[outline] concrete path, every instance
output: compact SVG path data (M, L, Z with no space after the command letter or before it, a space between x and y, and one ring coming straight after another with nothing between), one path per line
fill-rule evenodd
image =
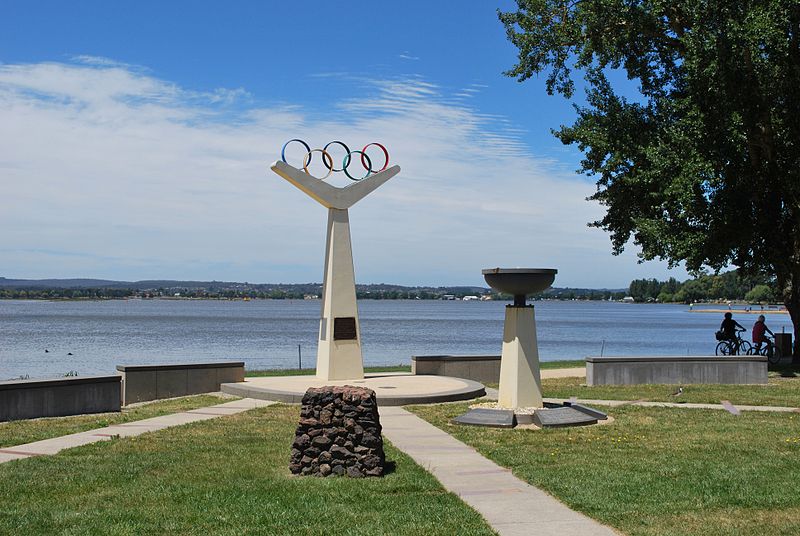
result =
M575 401L590 406L595 405L613 407L630 405L634 406L649 407L668 407L691 409L701 409L724 410L730 411L729 407L723 404L699 403L657 402L638 400L631 401L623 400L585 399L576 398ZM773 406L743 405L733 404L731 406L741 411L780 412L795 412L800 413L800 408L795 407ZM498 396L498 390L486 387L486 398L490 400L497 400ZM543 401L551 403L562 403L570 399L554 398L544 398Z
M544 369L539 372L542 379L562 378L571 377L586 377L586 372L585 367L570 367L572 368L552 369Z
M42 455L54 455L62 450L119 437L127 437L136 436L144 433L239 413L259 407L267 406L275 403L269 401L250 399L240 399L213 406L131 422L112 425L107 427L53 438L26 444L4 448L0 448L0 463Z
M553 536L575 536L614 535L616 532L584 515L572 510L548 494L518 479L507 469L501 467L482 456L477 451L413 414L399 407L381 407L380 414L384 435L395 446L413 458L417 463L430 472L448 489L481 514L492 527L502 536L522 535Z

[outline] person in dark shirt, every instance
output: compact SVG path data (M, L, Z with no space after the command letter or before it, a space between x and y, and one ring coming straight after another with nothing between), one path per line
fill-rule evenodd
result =
M742 326L732 318L732 313L728 312L724 314L724 319L721 324L720 330L723 334L723 339L728 340L735 341L737 337L736 336L737 329L743 331L746 329Z

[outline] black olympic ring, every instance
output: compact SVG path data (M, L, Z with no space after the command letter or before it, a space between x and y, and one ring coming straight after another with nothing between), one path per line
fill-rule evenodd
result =
M383 172L388 167L389 161L389 154L386 148L382 144L375 142L367 144L362 150L351 151L346 144L338 140L332 141L327 144L321 149L311 149L309 145L304 141L300 139L291 139L283 145L281 152L281 158L284 163L288 164L285 154L285 150L288 145L293 142L297 142L303 145L306 150L306 154L303 159L302 164L302 168L305 173L313 177L309 171L308 168L313 158L313 153L317 152L321 153L323 165L328 169L328 173L323 177L317 179L324 180L333 172L344 172L347 177L353 181L360 181L375 173ZM376 146L383 151L385 159L383 166L377 171L373 169L372 161L365 151L371 146ZM332 145L340 145L346 152L341 169L336 169L333 163L333 159L327 149ZM359 154L361 164L366 171L365 176L358 178L353 176L348 172L348 168L352 162L352 155Z
M372 171L372 165L371 161L367 155L362 151L353 151L346 155L343 161L343 170L347 177L354 181L364 180L363 179L369 176ZM351 155L359 152L361 155L362 166L365 158L368 165L364 166L367 172L364 176L360 178L356 178L352 176L348 173L347 169L352 160Z

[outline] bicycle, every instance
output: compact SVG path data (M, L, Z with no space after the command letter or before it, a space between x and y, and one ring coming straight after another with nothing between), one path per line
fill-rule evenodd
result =
M723 339L717 344L715 352L718 356L748 355L752 349L752 345L747 341L741 338L741 333L746 330L741 329L736 329L736 338L732 340L730 339Z
M779 363L782 357L782 352L780 348L775 345L774 338L764 335L763 346L760 347L756 346L752 346L747 355L759 355L767 357L769 363L774 365Z

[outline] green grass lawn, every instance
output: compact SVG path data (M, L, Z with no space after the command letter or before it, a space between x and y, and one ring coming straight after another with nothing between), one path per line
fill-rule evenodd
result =
M302 369L277 369L255 370L247 370L244 376L251 377L276 376L303 375L311 375L315 374L315 369L311 368L306 368ZM584 360L571 360L567 361L558 361L542 362L540 365L541 369L554 369L563 368L582 367L586 364ZM392 372L411 372L411 365L396 365L394 366L383 366L365 367L364 370L367 373Z
M155 402L130 408L123 408L120 413L105 413L64 417L44 418L6 422L0 423L0 448L23 444L117 424L139 420L218 404L231 400L209 395L199 395Z
M254 370L249 370L245 371L245 377L264 377L281 376L304 375L315 375L315 368L305 368L303 369L276 369ZM411 365L396 365L394 366L387 366L365 367L364 370L366 373L389 372L411 372Z
M484 535L494 534L479 515L441 487L433 477L396 449L386 445L387 459L396 462L395 470L383 478L366 479L294 477L288 471L290 446L299 415L299 407L278 405L204 422L68 450L56 456L31 458L0 464L0 534L119 534L312 535L329 534L400 535L445 534Z
M542 380L542 392L545 397L562 398L569 398L573 396L583 399L636 400L670 402L718 403L722 400L728 400L734 404L751 405L800 406L800 377L789 377L770 372L769 383L764 385L683 385L683 393L678 397L671 396L677 389L678 385L632 385L610 386L585 386L585 378L562 378Z
M467 403L433 406L414 406L413 411L459 439L473 446L500 465L511 468L516 476L551 493L571 507L631 535L731 535L800 535L800 414L759 413L751 412L737 416L721 411L662 408L621 407L609 411L616 421L606 425L577 428L539 430L502 430L453 425L449 421L467 410Z
M581 359L581 360L548 361L540 361L540 370L553 369L571 368L580 367L585 367L585 361Z

